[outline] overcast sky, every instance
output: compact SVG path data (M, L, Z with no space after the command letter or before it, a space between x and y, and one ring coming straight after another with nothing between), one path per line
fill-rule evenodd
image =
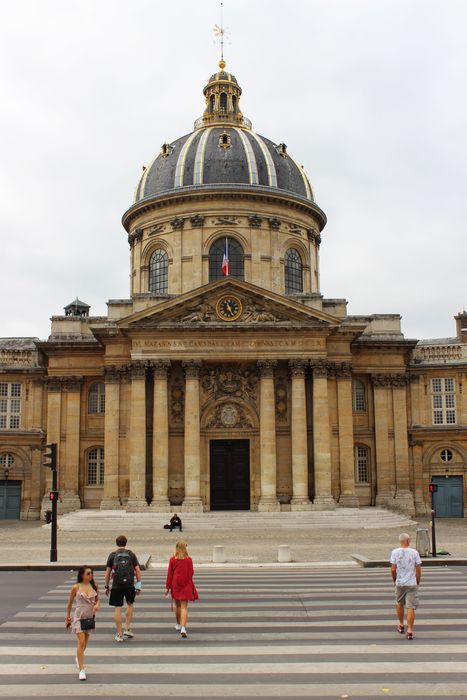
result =
M319 204L328 216L321 251L321 283L324 296L347 298L349 313L400 313L406 337L433 337L454 335L453 315L467 304L466 264L467 260L467 40L467 1L448 0L224 0L224 17L231 36L225 51L229 70L235 73L243 89L242 108L256 131L278 142L283 141L308 172ZM137 0L0 0L0 124L1 336L48 336L50 317L77 296L91 305L92 315L105 315L107 299L129 297L129 249L120 218L131 202L141 170L164 143L189 132L204 106L202 89L219 60L211 29L219 20L219 3L213 0L167 2Z

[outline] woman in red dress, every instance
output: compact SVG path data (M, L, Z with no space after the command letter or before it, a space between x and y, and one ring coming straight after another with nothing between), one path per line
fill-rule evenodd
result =
M175 605L175 610L176 622L175 629L181 633L181 637L186 638L187 634L186 627L187 621L188 601L198 600L199 597L193 581L193 562L187 551L187 544L183 541L177 541L174 556L170 558L169 562L166 585L166 597L170 591Z

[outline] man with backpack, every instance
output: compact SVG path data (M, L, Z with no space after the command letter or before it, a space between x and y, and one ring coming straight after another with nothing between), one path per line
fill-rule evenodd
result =
M135 597L141 592L141 571L137 557L132 551L126 548L127 538L121 534L116 540L117 550L111 553L107 560L105 575L105 587L106 595L109 595L109 605L115 608L114 616L117 632L115 636L115 642L121 642L134 637L131 627ZM122 608L125 599L127 606L125 622L125 630L122 629Z

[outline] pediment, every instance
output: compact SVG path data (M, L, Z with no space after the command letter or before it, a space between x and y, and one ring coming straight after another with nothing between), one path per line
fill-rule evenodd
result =
M307 325L316 327L333 328L340 325L341 320L305 305L304 304L249 283L229 277L209 284L190 292L156 305L120 320L117 325L122 329L131 329L166 326L202 327L211 326L241 326L250 327ZM241 314L233 321L226 321L219 313L219 302L230 294L240 302Z

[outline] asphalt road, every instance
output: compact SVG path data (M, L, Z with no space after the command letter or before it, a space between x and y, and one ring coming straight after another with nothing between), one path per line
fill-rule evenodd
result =
M52 572L47 571L41 572L26 571L18 572L0 572L0 588L1 592L0 599L0 624L1 624L19 611L24 609L31 601L45 595L49 591L70 578L70 573L62 571Z
M134 627L135 639L116 645L111 611L105 602L98 616L96 634L91 638L86 662L88 681L79 683L74 662L74 639L63 627L65 600L73 579L65 573L14 573L1 575L5 618L0 625L0 698L71 698L76 696L111 698L185 698L211 700L218 698L366 698L467 698L467 602L467 572L462 568L439 568L424 570L414 640L410 642L396 632L392 587L388 570L365 570L349 565L328 565L311 569L289 568L214 569L201 571L195 576L201 600L190 605L189 637L184 641L174 629L170 603L163 597L164 573L153 570L143 574L143 592L137 603Z

